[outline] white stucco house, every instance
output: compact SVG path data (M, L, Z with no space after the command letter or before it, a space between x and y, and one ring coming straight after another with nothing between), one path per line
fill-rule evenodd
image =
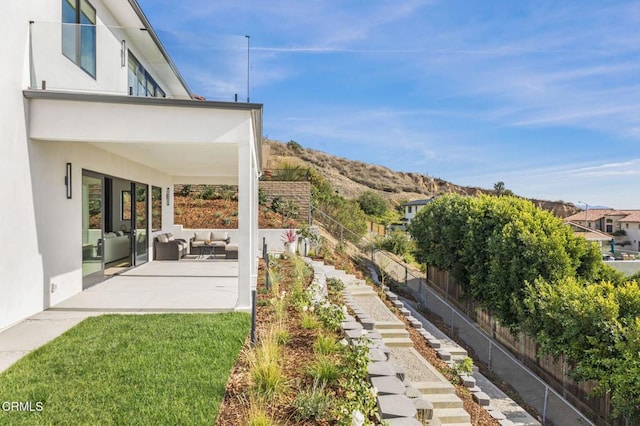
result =
M582 225L587 228L612 234L615 239L616 244L621 245L623 249L631 251L640 251L640 210L593 209L587 209L563 219L567 222L577 223Z
M432 197L427 199L414 200L403 204L404 212L404 217L403 221L408 225L411 221L422 208L431 202L436 198Z
M179 183L228 184L239 185L239 226L236 242L239 246L237 310L251 307L251 288L255 288L257 273L257 210L258 178L261 172L262 104L200 101L192 93L135 0L22 0L1 3L0 24L9 37L2 46L3 60L0 84L0 200L0 330L62 301L105 279L110 260L119 259L131 268L153 260L153 237L161 232L173 231L173 185Z

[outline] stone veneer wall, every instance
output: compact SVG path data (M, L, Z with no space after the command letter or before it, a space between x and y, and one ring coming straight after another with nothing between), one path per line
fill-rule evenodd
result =
M259 186L260 190L269 204L274 198L279 197L283 200L291 200L297 204L298 208L298 220L302 221L311 217L311 183L307 181L260 181Z

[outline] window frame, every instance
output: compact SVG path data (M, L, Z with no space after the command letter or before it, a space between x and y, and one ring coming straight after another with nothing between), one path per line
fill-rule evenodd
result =
M137 58L129 49L128 51L128 59L127 70L128 76L128 92L130 96L153 97L166 98L166 93Z
M63 55L75 64L94 79L97 79L97 12L95 7L87 0L62 0L61 5L61 19L62 25L61 48ZM82 56L88 43L90 46L89 65L84 59L88 56ZM69 6L74 14L73 21L68 17L64 16L70 11L64 9ZM90 11L92 16L88 16L84 11ZM85 19L90 23L82 23ZM65 46L65 42L70 43Z

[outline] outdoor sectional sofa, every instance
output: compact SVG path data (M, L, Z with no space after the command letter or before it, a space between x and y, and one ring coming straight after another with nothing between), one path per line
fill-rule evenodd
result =
M225 254L225 247L229 244L230 240L228 232L220 231L196 231L190 241L190 254L195 254L202 255L202 247L211 247L211 254Z
M104 262L108 263L125 258L128 258L131 250L131 244L129 235L121 231L116 232L106 232L102 241L102 245L104 252Z
M160 234L154 239L154 260L178 260L187 255L188 245L185 239L177 239L170 233L166 233Z

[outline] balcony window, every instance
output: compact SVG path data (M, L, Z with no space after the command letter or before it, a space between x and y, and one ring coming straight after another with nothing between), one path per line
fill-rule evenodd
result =
M140 63L134 55L129 50L128 55L128 78L129 94L133 96L156 97L166 97L165 93L147 71Z
M92 5L86 0L62 0L62 50L63 54L95 79L96 75L96 12Z

